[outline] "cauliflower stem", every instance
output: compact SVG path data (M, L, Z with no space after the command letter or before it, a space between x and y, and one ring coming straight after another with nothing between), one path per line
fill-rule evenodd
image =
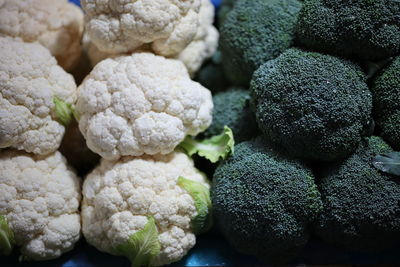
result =
M189 156L196 154L209 160L210 162L215 163L221 159L225 159L229 155L234 153L234 138L232 130L229 127L225 126L223 132L219 135L214 136L210 138L206 139L200 141L191 136L187 136L183 142L179 146L186 151Z

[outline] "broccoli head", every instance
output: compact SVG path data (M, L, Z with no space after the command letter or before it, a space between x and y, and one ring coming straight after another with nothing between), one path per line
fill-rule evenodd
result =
M221 25L226 17L228 13L233 7L237 0L222 0L219 8L218 15L218 24Z
M224 70L227 77L233 84L247 87L253 73L260 65L267 61L276 57L285 50L292 45L296 20L302 4L296 0L238 0L235 4L232 10L228 13L221 26L220 33L220 45Z
M296 28L298 42L307 47L319 51L347 57L355 56L360 59L367 60L377 60L384 59L397 54L400 52L400 1L396 0L338 0L334 1L330 0L305 0L303 7L299 15L298 22Z
M229 85L229 83L226 78L223 71L221 63L222 59L221 58L221 54L218 49L211 59L202 66L200 70L196 73L195 80L202 84L205 87L210 90L213 94L217 92L225 90Z
M273 146L294 157L301 159L320 161L333 161L348 156L356 149L363 135L368 132L372 108L372 96L365 81L366 77L358 66L350 62L332 56L295 49L288 49L276 59L268 62L261 66L254 74L251 84L252 103L260 130L265 134L267 139Z
M373 167L372 160L378 154L392 152L391 148L380 137L371 137L362 142L354 154L342 162L329 165L324 168L319 186L324 206L324 210L320 215L317 221L315 230L318 236L328 242L351 250L366 251L375 251L387 248L393 243L400 240L400 185L397 178L379 171Z
M392 63L377 76L371 89L373 94L374 110L375 119L377 124L381 130L381 134L384 140L390 144L395 150L400 150L400 56L396 57Z
M309 237L309 224L315 219L322 208L322 203L311 171L299 162L283 158L267 148L265 142L260 138L243 142L235 146L235 154L220 165L215 172L211 189L211 194L214 216L216 224L230 244L240 252L256 256L260 259L270 263L281 263L293 259L308 241Z
M205 137L209 137L220 134L223 131L225 124L232 129L236 143L246 140L248 140L258 135L258 129L254 114L253 113L250 108L250 95L248 91L242 88L237 88L233 87L226 91L218 93L213 96L214 107L213 114L213 120L211 125L204 133Z

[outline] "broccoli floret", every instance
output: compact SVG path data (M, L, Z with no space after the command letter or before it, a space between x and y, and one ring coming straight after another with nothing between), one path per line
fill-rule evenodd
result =
M258 135L258 129L254 114L253 113L250 108L250 95L248 91L242 88L236 88L234 87L224 92L221 92L213 96L214 107L213 114L213 120L211 125L204 133L205 137L211 137L220 134L223 130L225 125L231 128L234 134L235 142L238 143L245 140L248 140Z
M237 1L238 0L222 0L221 4L219 8L218 15L218 24L221 25L225 19L229 11L231 11L234 5Z
M381 138L371 137L362 142L356 152L343 162L325 167L319 186L324 206L324 210L317 220L315 229L318 236L328 242L351 250L368 251L375 251L387 248L394 242L400 240L400 186L397 178L379 171L372 166L372 159L379 154L393 151Z
M400 53L400 1L396 0L339 0L335 1L329 0L306 0L300 13L296 29L298 42L307 47L319 51L347 57L354 56L361 59L368 60L380 60L394 55Z
M229 85L229 83L226 78L223 71L221 63L222 59L221 58L221 54L218 49L210 61L206 62L202 68L197 72L195 79L197 81L213 93L225 90Z
M211 193L215 223L231 245L242 253L253 255L269 263L276 263L287 262L294 258L307 242L309 238L309 225L316 217L322 208L322 203L311 171L298 161L294 161L283 158L267 148L265 143L260 137L251 141L245 141L235 146L235 154L219 166L214 174Z
M251 84L252 103L260 130L265 134L268 141L282 151L300 159L319 161L333 161L348 156L356 149L363 135L368 132L372 108L372 96L365 81L366 77L358 66L350 62L332 56L295 49L288 49L279 57L262 65L254 74Z
M267 61L276 57L285 50L292 45L295 23L302 4L296 0L240 0L235 3L234 7L227 15L221 26L220 33L220 47L222 54L223 65L226 76L233 84L248 87L249 82L254 71L262 64Z
M380 74L376 78L371 89L373 94L374 110L375 119L377 124L381 130L381 134L384 140L390 144L395 150L400 150L400 55Z

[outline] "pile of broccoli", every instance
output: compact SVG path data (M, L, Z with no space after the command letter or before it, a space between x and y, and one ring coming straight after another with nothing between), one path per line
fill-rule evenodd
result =
M230 85L241 86L242 90L233 90L226 86L212 97L215 105L213 125L205 132L212 135L226 124L232 128L238 142L233 155L217 166L213 177L211 193L215 223L232 246L242 253L254 255L268 263L283 263L295 258L313 233L326 242L348 250L375 251L387 248L400 240L400 182L396 176L376 167L376 156L400 150L400 2L396 0L355 1L299 0L237 0L225 1L218 16L221 33L220 44L222 67ZM258 132L249 129L251 120L256 121ZM250 111L239 104L249 98ZM366 66L376 66L372 73Z

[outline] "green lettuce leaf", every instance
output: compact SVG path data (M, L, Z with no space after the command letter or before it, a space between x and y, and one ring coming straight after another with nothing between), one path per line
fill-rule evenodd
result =
M126 243L118 246L117 251L128 258L132 262L132 267L149 266L154 258L160 253L161 246L158 239L158 231L153 217L149 217L147 223L143 229L133 234Z
M372 163L374 167L383 172L394 175L399 176L400 176L400 152L390 152L392 153L380 154L373 158Z
M10 228L8 224L7 220L4 216L0 215L0 255L7 255L11 254L12 251L15 243L13 231Z
M187 179L183 177L178 177L178 185L183 189L188 192L189 195L194 199L195 205L197 212L197 216L191 220L192 228L195 235L200 234L205 232L209 230L212 226L212 208L209 189L201 183Z
M71 121L74 115L76 117L75 111L71 104L69 104L65 102L59 98L54 96L53 101L55 105L55 110L56 118L59 122L65 126L67 126Z
M225 126L222 134L214 136L208 139L205 139L201 141L197 140L190 136L186 137L185 139L179 146L184 149L189 156L196 154L207 159L213 163L217 162L221 159L225 159L229 155L234 153L234 138L232 130L229 127Z

